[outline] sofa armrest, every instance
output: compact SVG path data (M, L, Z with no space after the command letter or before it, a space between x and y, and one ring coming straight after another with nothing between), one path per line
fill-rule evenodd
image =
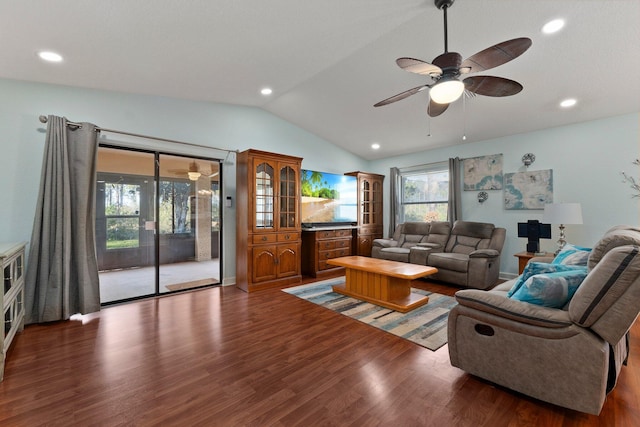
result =
M500 254L497 250L491 249L481 249L471 252L469 255L470 258L494 258L499 256Z
M398 245L398 242L394 240L390 239L374 239L373 242L373 246L378 247L386 248L395 247Z
M503 294L486 291L471 289L456 291L455 298L459 304L465 306L501 317L510 319L520 323L549 328L563 328L572 325L568 312L560 309L549 308L528 303L508 298Z
M437 249L442 247L443 245L439 243L421 242L423 243L416 243L414 246L432 249Z

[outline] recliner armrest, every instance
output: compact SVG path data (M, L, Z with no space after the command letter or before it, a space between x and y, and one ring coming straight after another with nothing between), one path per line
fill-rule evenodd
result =
M540 306L516 300L506 297L506 295L489 291L470 289L456 291L455 298L459 304L465 306L501 317L506 318L522 323L549 328L563 328L572 325L568 312L563 310Z
M491 249L479 249L474 251L469 254L469 258L494 258L499 256L500 254L497 250Z
M439 243L421 242L423 243L416 243L414 246L432 249L437 249L442 247L443 245Z
M374 239L373 243L373 247L374 246L385 248L396 247L398 244L398 242L394 240L390 239Z

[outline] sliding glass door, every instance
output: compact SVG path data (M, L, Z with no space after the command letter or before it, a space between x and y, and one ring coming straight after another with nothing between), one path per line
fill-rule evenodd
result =
M102 304L106 304L220 283L220 219L219 215L220 197L219 185L220 175L220 164L218 160L205 160L158 153L127 150L111 147L100 147L98 153L96 212L96 240Z
M219 162L160 154L159 207L159 263L160 293L188 289L219 282L219 201L220 197L219 186Z

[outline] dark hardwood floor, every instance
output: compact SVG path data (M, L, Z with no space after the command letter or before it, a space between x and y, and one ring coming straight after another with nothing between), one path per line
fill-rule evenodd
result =
M101 313L83 316L81 320L29 326L15 338L6 363L4 382L0 383L0 426L170 425L227 426L346 426L640 426L640 330L637 323L631 331L632 348L628 366L624 367L617 388L610 394L599 418L540 402L490 384L450 366L446 346L434 352L275 289L247 294L231 286L197 291L105 308ZM416 281L417 286L437 292L453 294L456 288Z

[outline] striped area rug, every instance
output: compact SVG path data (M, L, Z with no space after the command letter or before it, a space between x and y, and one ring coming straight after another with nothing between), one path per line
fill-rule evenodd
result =
M282 289L284 292L309 301L380 329L411 341L430 350L435 351L447 343L447 320L449 311L457 304L455 298L414 288L414 292L429 295L429 303L405 314L333 292L332 285L344 283L345 277L340 277L291 288Z

